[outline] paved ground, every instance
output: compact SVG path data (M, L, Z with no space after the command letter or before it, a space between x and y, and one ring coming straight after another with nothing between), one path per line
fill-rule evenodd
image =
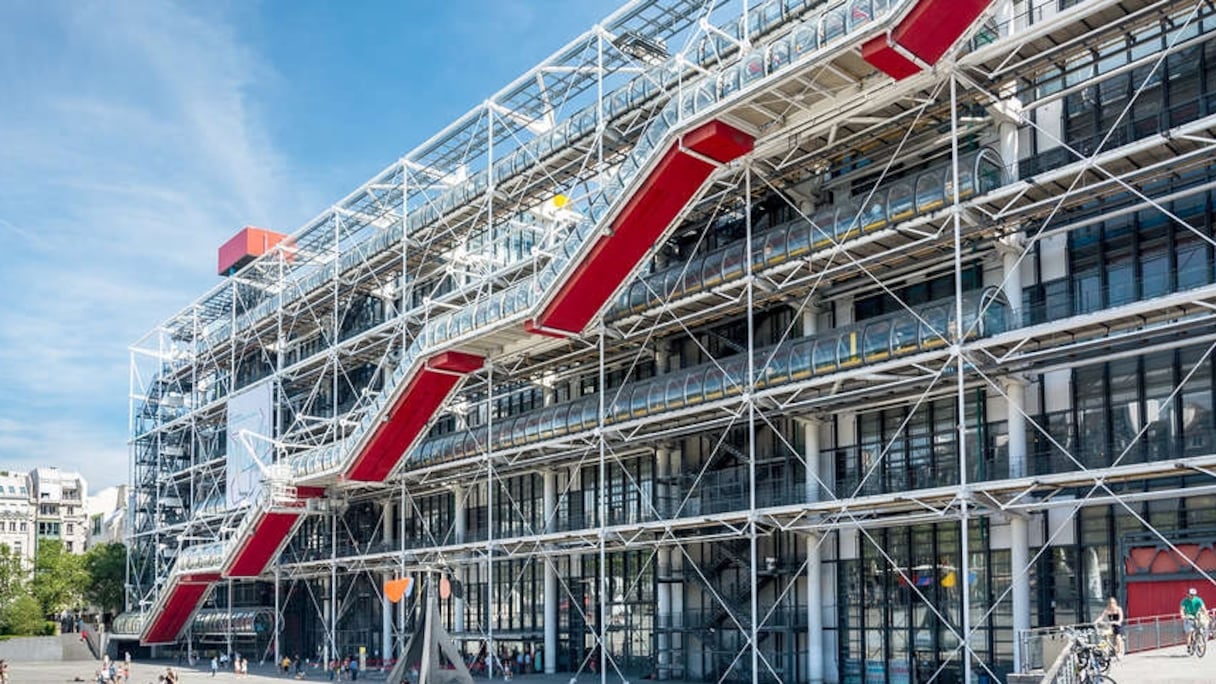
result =
M1214 644L1209 644L1209 652L1205 658L1201 659L1186 655L1184 646L1171 647L1159 650L1129 655L1124 660L1113 665L1110 674L1119 684L1137 684L1143 682L1151 682L1155 684L1209 684L1216 681L1216 651L1210 647Z
M1158 684L1209 684L1216 681L1216 651L1201 660L1186 656L1184 647L1173 647L1156 651L1130 655L1120 662L1114 664L1110 674L1119 684L1138 684L1144 682ZM69 663L10 663L12 684L57 684L82 681L91 683L99 664L86 662ZM251 664L248 677L238 678L230 672L222 672L212 679L208 670L196 668L180 668L182 684L238 683L253 684L284 683L293 680L274 673L269 666L256 666ZM135 662L131 684L155 684L157 676L164 671L165 665ZM515 678L513 684L569 684L569 675L545 676L539 674ZM372 672L360 676L360 681L384 681L381 673ZM599 677L585 674L579 678L579 684L598 684ZM328 679L313 671L304 681L328 682ZM610 677L609 682L619 684L618 678ZM478 677L477 682L487 681Z
M184 684L266 684L273 682L284 684L295 679L275 673L269 665L259 666L251 663L249 675L239 678L230 672L220 672L213 680L208 669L200 668L179 668L172 662L143 663L136 661L132 667L131 684L156 684L157 677L164 672L167 665L172 665L180 674L180 681ZM36 663L32 662L10 663L10 684L62 684L66 682L84 682L91 684L95 681L95 672L101 667L99 662ZM528 675L515 677L512 684L572 684L570 674L554 675ZM359 681L384 682L385 673L374 671L360 674ZM599 684L599 675L584 674L577 678L577 684ZM303 680L328 683L329 679L314 669ZM609 677L610 684L620 684L619 678ZM475 682L489 684L484 678L475 678ZM500 684L503 680L495 679L493 684ZM1212 664L1216 666L1216 658Z
M269 666L259 667L251 664L249 675L239 678L231 672L220 672L213 680L208 669L179 667L169 662L145 663L136 661L132 665L131 684L155 684L158 676L165 672L166 665L171 665L179 672L181 683L205 684L211 682L230 684L238 682L249 684L262 684L270 682L287 683L291 678L275 675ZM61 684L65 682L86 682L90 684L95 681L95 673L100 667L100 662L78 662L46 663L16 662L10 664L10 679L12 684ZM329 681L315 675L304 681ZM361 675L360 682L366 678Z

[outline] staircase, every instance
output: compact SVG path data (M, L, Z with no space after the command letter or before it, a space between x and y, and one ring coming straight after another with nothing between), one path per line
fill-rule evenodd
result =
M61 634L57 637L61 645L63 661L94 661L100 659L94 644L91 639L96 637L91 631L89 639L78 633Z

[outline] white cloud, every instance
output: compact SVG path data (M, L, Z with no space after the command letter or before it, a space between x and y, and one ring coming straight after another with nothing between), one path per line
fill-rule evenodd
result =
M55 465L65 470L74 470L81 473L88 483L90 492L95 492L107 486L127 481L127 450L123 444L113 442L106 431L71 420L54 420L35 425L8 419L0 419L0 453L15 455L2 459L3 469L14 470L29 470L40 466Z
M96 488L126 480L127 346L213 284L214 249L243 223L292 226L305 217L291 214L301 205L284 170L289 167L268 138L253 94L276 77L212 6L159 3L44 3L0 8L0 153L0 396L0 466L51 465L80 469Z

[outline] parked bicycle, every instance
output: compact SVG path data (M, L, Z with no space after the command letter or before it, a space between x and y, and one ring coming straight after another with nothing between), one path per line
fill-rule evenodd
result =
M1072 667L1076 676L1074 680L1080 684L1117 684L1114 679L1104 673L1110 666L1111 659L1109 654L1101 644L1091 643L1088 634L1074 630L1068 630L1070 640L1069 653Z
M1112 662L1120 659L1123 655L1120 651L1116 634L1112 629L1102 629L1100 626L1097 631L1098 641L1094 646L1098 651L1098 656L1101 660L1103 673L1109 671Z

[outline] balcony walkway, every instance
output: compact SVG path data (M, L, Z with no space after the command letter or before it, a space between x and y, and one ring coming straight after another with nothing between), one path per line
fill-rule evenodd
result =
M1203 659L1187 656L1184 646L1174 646L1127 655L1122 661L1114 663L1109 674L1120 684L1132 684L1142 682L1150 682L1162 684L1198 684L1216 681L1216 649L1211 649L1216 642L1209 642L1209 652Z

